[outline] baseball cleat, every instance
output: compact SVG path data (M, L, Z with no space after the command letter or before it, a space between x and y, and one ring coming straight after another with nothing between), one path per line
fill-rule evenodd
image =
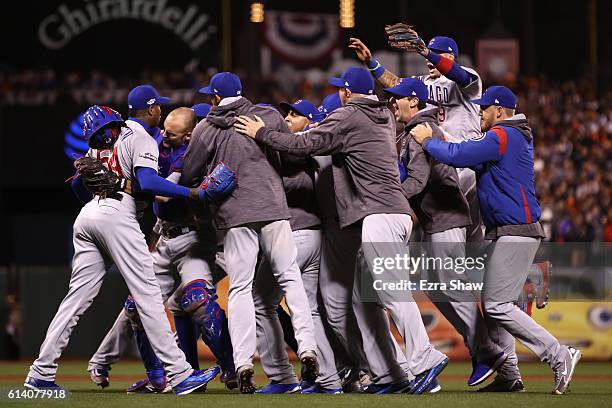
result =
M246 394L253 394L256 390L256 386L254 380L254 369L250 366L245 366L240 368L237 372L239 388L241 393Z
M143 379L136 382L126 389L127 394L146 393L154 393L156 392L155 388L151 385L148 379Z
M377 384L373 383L364 388L364 393L369 394L387 394L402 393L409 392L413 385L413 381L406 380L398 383Z
M298 393L302 390L298 383L287 384L283 384L272 382L259 390L255 391L256 394L289 394Z
M505 362L508 357L506 353L502 352L487 360L481 361L473 360L473 370L467 382L468 386L474 386L482 383L488 378Z
M109 374L107 370L98 368L90 370L90 378L92 382L103 389L109 386L110 383L109 378Z
M301 394L343 394L343 389L341 388L326 388L317 383L312 386L301 391Z
M525 392L525 388L523 383L521 379L504 380L497 377L491 383L484 387L477 390L477 392Z
M445 357L440 363L428 370L416 376L415 380L410 392L412 394L419 395L425 393L429 388L431 384L444 369L447 365L449 361L448 357Z
M425 392L431 394L433 394L439 392L442 388L439 383L436 377L430 384L428 388L427 388Z
M228 390L232 390L238 388L238 379L236 374L234 371L230 372L227 371L223 372L220 378L220 382L223 383Z
M26 388L34 390L55 390L60 391L65 390L53 381L48 381L34 378L28 376L23 384Z
M573 347L569 346L565 350L566 355L562 361L553 369L555 378L555 385L552 394L556 395L560 395L564 394L569 386L575 368L581 357L581 352Z
M314 383L316 379L319 374L319 368L316 353L310 350L304 352L300 354L301 368L301 379L310 382Z
M206 370L194 370L192 374L172 389L176 395L185 395L190 393L200 388L204 387L219 374L220 370L219 366L215 366Z

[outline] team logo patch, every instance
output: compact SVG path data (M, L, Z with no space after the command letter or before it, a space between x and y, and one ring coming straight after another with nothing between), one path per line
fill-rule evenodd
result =
M158 159L154 154L147 152L139 154L139 158L140 158L153 161L153 162L157 163Z
M155 98L153 98L147 101L147 105L151 105L155 103Z

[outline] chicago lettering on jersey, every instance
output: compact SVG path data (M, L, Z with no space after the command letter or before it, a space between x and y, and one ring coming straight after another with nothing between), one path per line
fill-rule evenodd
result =
M442 86L435 84L428 85L429 91L429 99L434 100L438 102L445 103L449 103L450 100L449 95L449 90L446 86Z
M73 37L77 36L97 24L119 19L136 19L160 25L165 28L172 31L182 39L193 51L206 42L212 33L216 32L217 28L214 24L209 23L210 18L208 14L202 13L198 14L199 8L195 5L191 5L185 10L180 7L170 5L168 0L98 0L88 2L80 8L70 9L66 4L62 4L58 7L57 12L46 16L41 22L38 28L38 36L43 45L51 49L60 49L67 45Z

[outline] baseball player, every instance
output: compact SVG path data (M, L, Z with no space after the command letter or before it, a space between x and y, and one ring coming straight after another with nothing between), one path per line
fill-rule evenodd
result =
M410 135L411 129L421 123L429 123L436 138L443 139L443 134L438 125L437 108L427 105L428 95L427 87L421 80L414 78L403 78L401 82L394 87L384 89L392 97L391 101L395 104L396 119L406 125L401 136L400 162L405 168L405 176L401 177L404 190L425 234L425 241L431 243L432 255L438 259L452 259L465 258L466 227L471 224L468 204L460 188L455 168L439 162L427 155L422 148ZM475 364L474 369L468 381L468 385L473 386L483 382L498 369L508 357L500 348L490 340L485 322L474 296L453 291L441 292L433 293L427 292L436 306L462 336ZM453 279L468 280L465 275L441 268L429 272L430 281L449 283ZM418 354L418 349L410 352Z
M320 368L316 383L299 383L289 362L283 341L283 332L277 313L277 308L282 296L270 270L270 264L264 257L256 274L253 295L257 320L257 331L258 349L263 370L272 382L257 392L265 394L288 393L319 393L338 394L342 393L342 383L337 370L334 352L328 338L319 311L318 292L321 241L322 237L320 222L317 212L314 191L314 171L316 164L312 159L292 157L288 155L281 155L283 170L283 181L291 217L290 222L294 241L297 248L297 262L302 274L302 280L310 303L315 335L317 339L317 355ZM283 102L280 106L290 131L294 133L306 131L312 121L319 117L319 112L316 106L306 100L299 100L292 104Z
M339 362L338 366L344 373L343 392L362 392L363 388L360 379L360 373L368 373L369 369L363 349L362 337L353 310L352 299L355 265L355 256L360 244L359 234L352 234L346 229L341 229L339 224L332 173L334 167L342 167L341 161L328 156L313 156L317 163L315 183L315 191L323 232L319 281L319 288L321 296L321 307L337 342L334 352ZM338 91L324 97L320 108L317 126L334 111L342 106ZM369 376L361 376L366 384L369 382Z
M318 373L315 341L309 303L296 260L297 253L289 222L290 215L285 196L280 171L278 154L262 147L253 141L236 134L233 128L236 116L249 113L265 117L273 128L288 132L288 127L278 112L269 108L256 106L242 96L242 86L239 78L234 73L224 72L212 76L209 86L200 89L201 93L212 95L212 109L207 118L196 126L185 155L180 185L199 185L207 167L212 163L222 161L233 168L240 180L240 184L225 201L212 208L216 228L224 233L224 254L227 274L230 280L228 302L229 327L240 389L242 393L255 393L254 373L252 360L256 350L256 322L252 291L258 252L261 248L284 295L290 311L298 345L298 356L302 364L302 378L308 381L315 381Z
M425 392L448 362L448 357L433 348L420 345L429 341L416 303L396 301L385 293L377 293L377 302L362 301L362 278L367 281L373 272L368 262L377 257L392 253L402 253L409 238L412 226L409 206L402 192L396 160L395 139L395 122L385 103L373 96L374 84L372 78L366 70L352 66L338 78L332 78L329 83L340 88L339 95L345 104L312 130L301 135L294 135L273 130L258 116L254 120L244 115L237 119L236 130L279 151L304 156L332 154L344 161L344 168L335 170L333 180L341 228L352 228L354 234L361 234L361 245L358 251L353 294L353 306L362 335L365 353L372 373L376 378L366 391L376 393L409 391L418 394ZM409 347L424 349L414 369L418 374L414 382L410 382L399 364L385 309L389 311Z
M481 128L484 133L481 138L454 144L433 138L431 126L421 124L411 130L414 139L423 146L424 150L437 160L456 167L473 167L478 175L477 188L488 238L494 240L494 247L486 265L483 295L484 317L493 321L506 331L494 330L491 335L504 349L514 351L514 337L518 339L553 369L555 382L552 394L562 394L566 391L581 355L579 350L563 345L515 304L525 281L541 240L545 235L539 220L541 210L535 194L533 155L533 137L524 114L515 114L516 97L507 87L493 86L486 90L482 97L471 102L481 106Z
M390 34L389 41L392 46L416 52L428 60L429 75L418 77L428 86L428 99L437 103L439 110L438 119L440 127L450 142L459 142L481 136L477 107L470 100L481 96L482 82L477 73L470 68L461 66L455 61L458 57L458 46L451 37L437 36L432 38L427 47L413 29L406 27L404 32L409 34L415 39L410 42L394 41ZM460 186L468 201L472 224L466 228L466 242L471 243L482 243L484 237L482 220L476 186L476 175L471 168L457 168ZM349 47L355 51L357 56L368 68L372 74L384 88L396 86L401 79L383 67L380 62L373 58L370 51L361 40L351 37ZM518 364L518 358L515 353L509 353L508 358L499 368L498 375L515 385L511 390L523 389ZM393 33L393 27L404 26L401 24L385 28L388 34Z
M236 386L231 347L225 314L216 302L214 271L216 254L216 234L209 222L200 222L200 231L184 200L172 200L165 202L154 202L153 209L158 218L159 236L152 254L154 270L162 291L162 295L173 315L179 343L192 367L198 368L196 337L193 327L194 322L204 341L216 357L223 372L221 379L230 389ZM108 385L108 371L111 365L118 360L122 346L121 334L127 332L123 326L127 325L133 328L140 354L145 364L147 380L139 381L127 389L128 393L139 392L163 392L166 387L165 374L159 360L152 350L133 305L133 300L130 296L116 322L90 361L89 369L93 381L103 387ZM182 158L190 135L197 122L194 111L188 108L177 108L168 115L164 123L163 139L159 146L159 173L170 181L177 182L182 166ZM193 255L200 247L199 256Z
M482 91L482 82L477 72L470 68L461 66L455 61L458 57L458 46L451 37L437 36L432 38L427 46L419 47L416 51L426 59L430 74L419 78L428 86L428 99L435 101L439 104L439 111L438 115L439 125L453 142L459 142L480 136L480 131L478 117L478 108L469 101L480 96ZM467 229L467 242L479 242L483 240L482 224L475 187L475 175L471 169L458 169L459 181L470 206L470 212L472 223ZM383 87L388 88L395 86L399 83L400 78L382 66L379 61L372 57L371 53L367 46L358 38L350 38L349 48L355 51L358 58L366 65L372 74Z
M113 261L123 276L141 314L141 320L152 346L167 372L169 381L175 393L180 395L190 393L203 386L215 376L216 372L194 371L174 341L162 302L161 291L153 273L152 260L136 218L139 203L130 192L137 181L142 191L159 195L207 199L207 190L180 188L157 175L158 152L156 142L140 123L130 120L124 123L118 114L110 109L94 106L88 110L85 119L84 133L88 138L100 131L116 141L112 156L107 163L116 175L125 179L128 191L104 191L84 206L74 224L74 244L75 252L69 290L50 325L38 357L31 366L24 386L33 389L60 389L54 380L57 369L57 360L68 343L70 335L79 318L89 306L99 291L107 266ZM168 103L169 99L160 96L152 86L142 86L135 90L132 101L139 104L133 108L143 110L142 117L150 128L158 123L161 111L160 104Z

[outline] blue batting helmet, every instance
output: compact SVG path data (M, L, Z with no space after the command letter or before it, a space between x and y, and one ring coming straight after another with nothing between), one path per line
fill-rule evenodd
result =
M118 112L106 106L93 105L84 113L83 118L84 124L83 129L84 137L88 142L90 147L95 148L107 148L114 143L117 133L112 131L107 125L112 124L116 124L120 126L125 126L125 123Z

